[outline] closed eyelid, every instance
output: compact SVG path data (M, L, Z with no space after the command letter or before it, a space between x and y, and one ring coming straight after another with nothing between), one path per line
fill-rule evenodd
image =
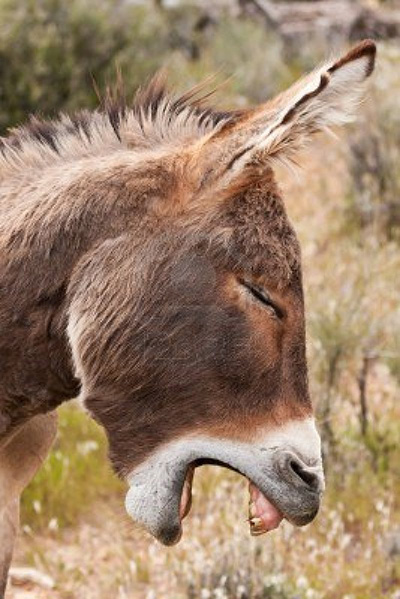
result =
M273 309L279 319L283 319L285 316L285 311L273 300L268 292L262 287L254 283L254 284L242 278L237 279L241 285L257 300L267 306Z

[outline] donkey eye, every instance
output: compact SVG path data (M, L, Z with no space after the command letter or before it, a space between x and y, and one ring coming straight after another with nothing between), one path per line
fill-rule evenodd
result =
M249 293L257 300L272 310L279 319L283 318L284 314L281 308L273 301L269 295L263 288L259 286L242 279L239 279L240 284L244 286Z

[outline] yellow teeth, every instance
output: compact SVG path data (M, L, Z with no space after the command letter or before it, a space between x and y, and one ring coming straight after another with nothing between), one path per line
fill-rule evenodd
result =
M249 513L250 519L251 519L255 517L257 512L256 510L256 506L254 502L251 502L249 505Z
M262 534L266 532L263 526L263 522L262 522L261 518L256 517L252 517L249 522L250 522L250 532L252 536L257 536Z

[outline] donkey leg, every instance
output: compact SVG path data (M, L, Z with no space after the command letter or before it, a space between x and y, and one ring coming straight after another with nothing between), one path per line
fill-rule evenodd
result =
M13 499L0 512L0 598L2 599L4 596L9 568L11 563L15 537L18 529L19 515L19 499Z
M16 533L18 528L19 516L19 502L22 491L34 476L46 457L54 439L57 428L57 418L55 413L36 416L22 426L0 446L0 599L4 597L8 571L10 566Z

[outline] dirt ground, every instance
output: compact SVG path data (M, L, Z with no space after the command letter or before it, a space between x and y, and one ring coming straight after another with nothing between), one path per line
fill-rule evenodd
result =
M124 599L129 596L138 599L144 599L149 597L148 577L137 556L147 552L154 541L131 524L123 512L123 504L116 499L111 502L96 504L76 527L60 532L33 535L29 532L22 531L18 540L13 564L15 568L30 566L49 577L55 585L50 588L28 581L18 583L12 579L4 599L97 599L101 596L118 599ZM158 581L165 587L168 580ZM135 560L130 554L130 546L135 555Z

